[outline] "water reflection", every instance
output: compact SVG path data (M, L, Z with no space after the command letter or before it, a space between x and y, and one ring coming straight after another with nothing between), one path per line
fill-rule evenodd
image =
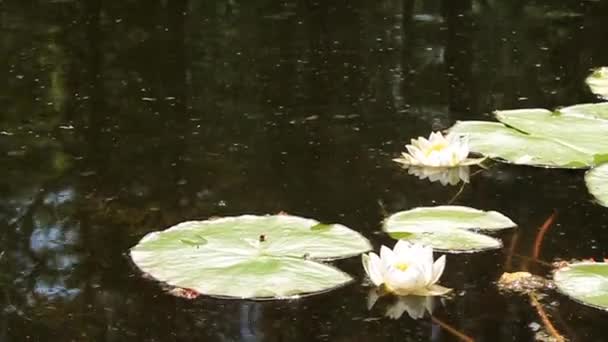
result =
M449 201L453 194L402 175L390 159L399 152L395 142L449 126L457 119L480 119L496 108L547 107L594 100L582 82L589 69L608 59L608 49L599 43L608 33L604 20L608 7L605 2L440 1L388 0L372 3L317 1L251 2L219 1L4 1L0 7L1 74L6 81L0 92L0 161L3 166L0 179L0 249L4 253L0 261L0 339L4 341L39 340L210 340L320 341L393 340L396 335L415 342L431 338L428 327L401 320L390 323L358 320L368 315L356 284L326 296L285 304L190 302L165 295L159 285L141 278L124 254L143 234L186 220L233 214L287 212L350 225L380 244L385 237L375 234L383 217L375 202L380 198L390 212ZM606 213L589 203L578 173L498 167L484 173L457 198L460 204L502 211L520 223L519 255L529 253L536 228L554 208L563 208L556 229L546 237L542 258L603 256L608 240L598 232L605 228ZM448 319L480 339L504 336L527 341L530 309L491 290L492 272L502 267L502 258L449 260L464 267L446 274L450 286L467 292L441 309ZM602 336L602 322L579 307L569 307L566 312L584 312L585 322L569 319L574 331L583 325L588 333ZM346 266L356 278L362 272L357 260ZM456 179L427 175L442 184ZM433 333L432 338L449 340L449 336Z
M431 182L438 182L444 186L449 185L453 186L462 182L465 183L469 183L470 168L467 166L447 168L433 167L418 167L412 166L407 168L408 174L416 176L422 180L427 179Z
M404 313L407 313L410 318L416 320L423 318L428 313L432 316L434 309L436 300L440 300L432 296L417 296L411 295L409 296L388 296L391 302L385 304L384 315L388 318L396 320L402 317ZM382 296L378 289L371 289L368 295L367 306L370 311Z

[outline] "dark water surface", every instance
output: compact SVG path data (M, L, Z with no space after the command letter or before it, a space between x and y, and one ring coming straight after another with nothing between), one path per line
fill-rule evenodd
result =
M355 283L334 292L295 301L277 303L201 299L189 301L166 294L158 284L143 278L130 263L127 252L144 234L186 220L245 213L290 213L348 225L369 237L376 246L394 243L378 231L385 213L449 202L459 189L409 176L391 161L409 138L448 127L458 119L489 119L492 109L547 107L595 101L582 82L592 67L608 64L608 1L437 0L321 1L55 0L0 0L0 166L0 341L449 341L457 339L434 320L385 319L383 303L368 312L363 270L357 257L338 264L357 278ZM526 296L499 294L494 283L504 271L528 270L546 276L549 269L529 260L539 228L554 211L558 215L541 244L540 259L549 261L608 256L608 210L593 203L584 186L582 172L498 165L475 176L453 203L502 211L521 225L517 230L502 234L504 250L473 255L449 256L442 284L455 288L456 295L437 307L435 317L479 341L533 341L539 317ZM557 330L574 341L607 341L608 314L580 305L552 292L541 301Z

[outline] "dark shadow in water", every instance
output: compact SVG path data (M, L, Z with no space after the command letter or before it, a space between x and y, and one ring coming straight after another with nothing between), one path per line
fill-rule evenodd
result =
M409 139L466 119L489 119L493 109L558 106L595 100L582 82L589 69L606 62L608 50L605 46L607 3L595 2L432 0L247 2L227 1L4 1L0 6L0 76L7 81L0 91L0 141L2 170L0 208L0 338L4 341L88 340L95 341L149 340L164 341L394 341L449 341L454 337L427 318L391 320L366 307L367 288L360 283L364 276L358 258L342 261L337 265L357 278L353 285L324 295L282 303L204 299L189 301L167 295L160 285L143 277L129 261L128 251L144 234L186 220L244 213L274 213L282 211L348 225L369 237L375 246L394 243L379 231L381 219L388 213L424 205L447 204L460 189L411 177L391 161ZM532 340L538 316L525 297L500 294L493 284L503 271L523 270L548 275L548 267L530 261L538 229L554 211L557 219L544 237L539 258L545 261L606 256L606 210L589 201L581 172L498 166L474 175L454 203L498 210L514 218L520 228L500 235L506 246L502 250L483 254L450 256L442 282L457 292L436 311L437 317L478 340ZM603 337L605 314L581 306L553 293L543 301L561 332L585 341Z

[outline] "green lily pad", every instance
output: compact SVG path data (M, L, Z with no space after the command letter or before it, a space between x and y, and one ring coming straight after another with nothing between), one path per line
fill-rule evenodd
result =
M498 122L480 121L460 121L450 129L450 133L467 136L471 151L505 162L514 164L547 167L572 168L585 168L594 163L594 156L557 140L527 134L508 127Z
M572 109L560 112L552 112L542 109L525 109L519 110L498 111L495 113L498 120L507 125L533 136L547 138L561 143L591 156L608 153L608 120L594 118L584 115L573 115ZM557 153L561 153L561 151L553 151L553 154Z
M545 109L524 109L499 111L495 112L497 118L502 124L494 122L472 121L459 122L451 128L450 132L468 137L470 150L507 163L544 167L571 168L588 168L608 161L608 102L595 104L581 104L563 108L553 112ZM586 80L592 91L605 99L608 99L608 67L603 67L594 71Z
M608 102L600 102L602 103L585 104L581 104L562 108L557 111L563 114L573 116L582 116L590 118L601 119L608 120Z
M602 67L595 70L586 80L586 82L590 88L593 93L604 99L608 99L608 67Z
M411 233L420 232L427 232L433 230L442 230L452 228L493 230L497 230L514 227L517 225L507 217L500 213L495 211L485 211L463 206L447 206L421 207L396 213L385 220L384 227L385 231L390 232L407 232Z
M382 229L395 239L403 239L431 246L435 249L452 253L475 252L499 248L503 245L499 240L470 230L477 229L494 231L514 227L515 223L507 217L495 211L484 211L462 206L439 206L435 207L422 207L396 213L387 218Z
M432 247L436 251L447 253L472 253L501 248L503 244L501 241L492 237L463 229L449 229L435 230L431 232L407 233L396 232L388 234L393 238L400 240L400 239L409 241L413 243L417 243Z
M608 310L608 263L583 262L569 265L556 271L554 275L554 280L557 287L564 294L583 304L604 310Z
M175 287L190 289L202 294L224 297L260 299L277 299L323 292L342 286L352 280L350 276L332 266L312 260L331 260L358 255L371 249L369 241L355 231L338 224L325 225L315 220L286 215L266 216L245 215L211 220L184 222L163 231L148 233L131 251L131 258L140 269L154 278Z
M585 176L585 180L587 187L589 191L597 200L601 205L608 207L608 163L599 166L588 171Z

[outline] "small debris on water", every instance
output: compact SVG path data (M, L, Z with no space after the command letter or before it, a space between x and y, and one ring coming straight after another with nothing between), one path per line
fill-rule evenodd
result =
M505 272L500 278L497 283L498 289L502 291L518 293L523 294L527 294L540 289L553 289L555 285L551 281L540 276L534 275L528 272L515 272L513 273Z

